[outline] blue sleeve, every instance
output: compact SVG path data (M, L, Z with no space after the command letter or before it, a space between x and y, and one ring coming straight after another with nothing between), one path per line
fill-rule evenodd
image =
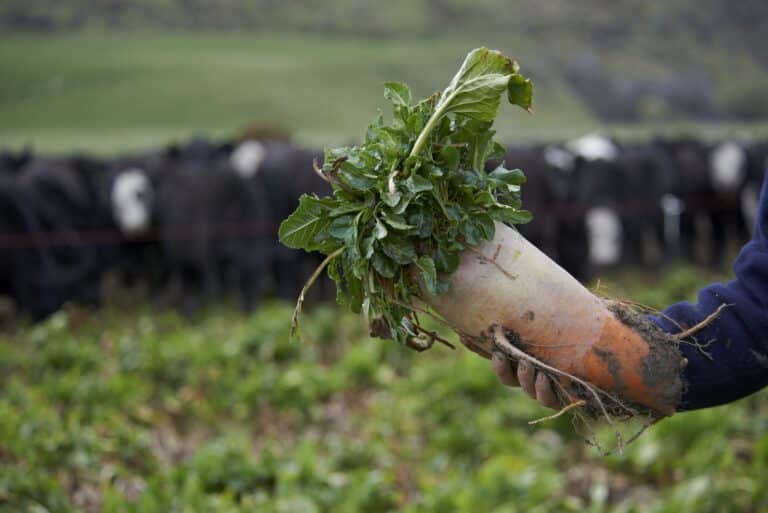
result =
M734 263L735 279L727 284L713 284L699 291L697 304L677 303L666 309L663 316L651 316L652 320L664 330L672 333L681 331L679 326L686 328L696 325L723 304L730 305L709 325L694 335L699 343L712 343L706 348L709 358L693 345L684 343L679 347L689 362L684 372L685 387L679 410L693 410L727 403L748 395L768 385L768 240L768 180L764 180L753 239L743 247Z

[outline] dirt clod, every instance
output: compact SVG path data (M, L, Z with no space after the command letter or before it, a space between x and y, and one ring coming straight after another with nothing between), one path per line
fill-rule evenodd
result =
M663 383L677 382L679 386L669 386L664 389L663 402L675 408L679 404L684 386L680 370L684 367L683 358L679 348L679 341L673 335L663 331L647 318L628 307L622 303L613 301L608 303L608 307L620 321L634 329L648 343L650 350L643 362L642 376L647 386L651 389Z

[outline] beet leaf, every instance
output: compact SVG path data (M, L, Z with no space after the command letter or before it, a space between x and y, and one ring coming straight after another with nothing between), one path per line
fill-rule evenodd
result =
M413 105L411 91L404 83L386 82L384 96L392 105L392 120L386 123L381 114L368 128L362 145L326 149L322 167L315 170L332 185L333 195L321 198L304 194L296 211L279 226L280 242L292 248L321 252L329 255L301 293L294 316L293 332L298 332L298 317L306 290L326 267L337 286L337 300L367 317L372 335L392 339L419 349L430 346L436 337L420 327L416 304L423 286L431 295L448 290L447 276L457 269L460 251L494 237L494 220L516 225L530 220L530 213L521 209L520 188L526 178L520 170L500 167L486 174L486 161L503 158L504 150L493 138L492 126L502 98L529 111L532 103L532 83L520 74L518 64L497 51L480 48L470 52L446 89Z

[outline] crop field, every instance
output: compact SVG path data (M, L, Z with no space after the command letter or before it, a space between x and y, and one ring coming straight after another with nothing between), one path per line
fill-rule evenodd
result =
M383 512L387 511L450 512L759 512L768 507L768 395L762 393L725 407L681 414L653 426L621 454L605 456L587 445L566 417L529 427L527 422L549 413L521 393L499 385L486 362L466 350L437 347L419 354L392 343L368 338L362 319L327 305L311 309L305 321L305 342L288 341L290 304L265 304L249 317L224 307L207 312L191 322L126 295L100 311L69 308L42 324L6 326L0 345L0 511L209 512ZM621 273L600 284L600 289L656 307L691 296L699 285L723 277L681 266L660 275Z
M670 123L603 126L588 113L565 83L538 69L537 48L532 41L513 35L489 35L487 39L437 36L428 38L405 37L392 40L276 34L166 33L115 33L94 32L50 36L0 35L0 147L32 144L38 151L63 153L78 150L100 153L145 149L202 132L216 136L232 135L237 129L251 122L271 124L292 131L300 142L312 145L336 144L360 137L360 131L384 105L382 84L390 79L404 81L413 88L415 97L424 97L444 85L468 50L482 44L501 49L519 60L525 73L532 74L536 83L535 113L530 116L509 109L496 123L501 140L561 139L597 129L624 137L646 137L650 134L695 133L710 137L749 134L756 136L768 134L767 123ZM636 67L647 68L653 64L638 61Z

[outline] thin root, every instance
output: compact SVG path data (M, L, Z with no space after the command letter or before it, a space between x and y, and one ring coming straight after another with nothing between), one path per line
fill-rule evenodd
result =
M494 262L496 262L502 248L502 244L498 244L494 253L492 260Z
M454 350L456 349L455 345L443 338L439 336L436 332L427 330L423 328L417 324L414 325L418 331L443 344Z
M723 303L719 306L716 311L709 315L702 321L692 327L672 336L677 340L681 340L687 338L696 333L710 324L719 317L720 313L726 308L735 305Z
M324 269L337 257L343 253L344 248L342 247L329 254L315 270L302 289L299 295L296 306L292 315L291 322L291 329L290 333L292 338L293 337L298 334L300 339L299 322L299 318L305 298L306 293L312 286L319 277Z
M606 419L609 425L614 426L613 421L598 393L593 386L577 377L549 365L529 355L513 345L507 340L499 326L494 326L492 330L495 344L500 350L509 356L519 360L525 360L539 367L556 374L570 379L584 387L594 398L602 413Z
M516 280L517 276L502 267L495 259L495 255L493 259L486 257L482 252L475 248L471 246L467 246L467 249L477 254L480 259L493 265L501 272L507 277L511 280Z
M633 308L638 309L643 312L658 315L671 323L681 330L684 330L683 326L679 324L679 322L665 314L664 312L655 308L638 302L625 299L619 300L612 300L615 302L623 306L633 309Z
M528 422L529 425L534 425L546 421L553 420L561 416L567 412L575 408L585 406L587 402L581 399L569 404L554 414L547 416L534 420Z
M318 159L314 158L312 163L312 167L314 171L320 178L329 183L333 183L333 181L327 176L325 174L318 164Z

